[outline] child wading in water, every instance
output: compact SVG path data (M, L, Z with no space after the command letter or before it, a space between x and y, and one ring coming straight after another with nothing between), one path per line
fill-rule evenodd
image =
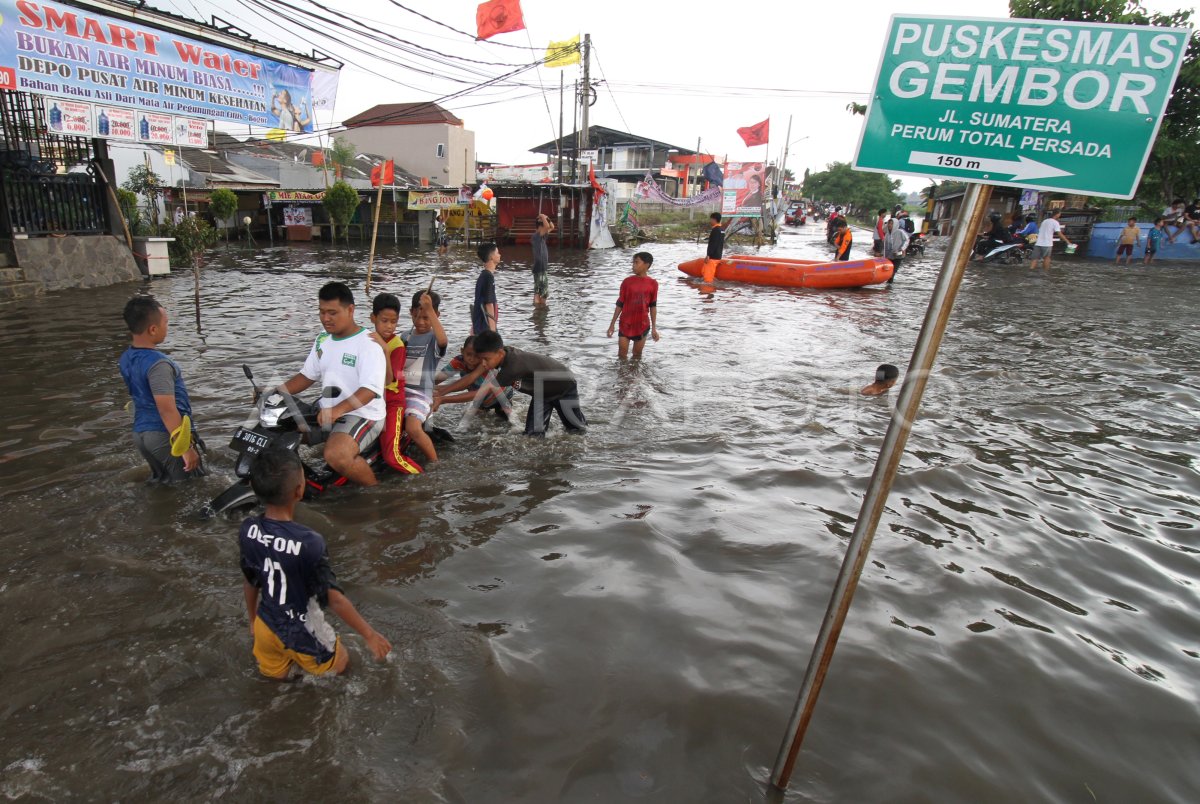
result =
M1130 217L1126 226L1121 232L1119 236L1114 263L1119 264L1123 255L1125 258L1125 264L1128 265L1133 255L1134 246L1140 243L1141 237L1136 217Z
M619 317L620 321L619 344L619 359L627 358L630 342L633 342L633 358L640 358L648 335L658 342L659 336L656 326L658 282L647 276L654 258L649 252L638 252L632 259L632 276L623 279L612 318L606 336L612 337Z
M434 291L418 291L412 298L411 315L413 326L404 340L406 347L406 362L404 371L405 393L405 429L411 439L421 450L428 461L437 461L437 451L423 426L430 414L438 362L445 356L448 340L439 318L440 296Z
M389 293L380 293L373 299L373 310L370 318L376 329L369 337L384 349L387 360L384 393L386 415L383 433L380 441L382 454L389 466L398 471L413 474L420 473L423 469L404 455L405 439L405 408L406 390L403 384L407 353L404 341L396 333L401 307L399 298Z
M1163 240L1166 236L1165 225L1165 220L1162 216L1155 219L1153 228L1147 234L1146 245L1144 259L1144 264L1149 264L1153 262Z
M324 616L324 608L331 608L341 619L363 637L375 659L382 661L392 649L390 642L371 627L342 592L330 567L325 540L313 530L293 521L296 504L303 498L305 487L304 469L295 451L273 446L256 455L251 466L251 486L265 508L265 514L244 519L239 537L245 603L249 615L254 657L263 676L286 680L294 664L309 674L344 673L349 664L349 654Z
M131 335L131 345L121 357L119 367L133 401L134 416L133 437L136 447L151 469L150 483L173 483L206 474L197 446L198 438L193 435L190 402L178 364L157 349L168 334L168 314L158 301L148 296L136 296L127 302L123 315Z

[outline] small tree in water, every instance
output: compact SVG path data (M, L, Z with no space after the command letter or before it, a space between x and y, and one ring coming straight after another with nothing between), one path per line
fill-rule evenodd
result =
M220 223L225 235L226 242L228 242L228 220L237 211L238 201L237 196L230 190L226 188L220 188L213 191L210 197L209 210L215 220Z
M323 205L335 227L340 227L348 242L348 226L360 201L357 191L344 181L338 180L326 191L324 196ZM336 241L336 228L334 238Z
M203 252L214 244L218 237L217 231L205 221L194 215L184 217L178 224L168 227L168 235L175 240L169 245L172 264L178 267L197 267Z
M129 171L128 179L121 185L122 189L132 192L145 198L154 231L157 232L159 227L159 200L164 194L166 190L163 185L162 180L151 168L144 164L136 166Z

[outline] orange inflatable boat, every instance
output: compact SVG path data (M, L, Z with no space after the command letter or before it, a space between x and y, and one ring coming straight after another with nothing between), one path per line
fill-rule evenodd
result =
M718 280L741 282L760 285L832 289L860 287L885 282L891 278L894 270L891 262L885 259L870 258L835 262L737 255L721 260L715 273ZM678 264L679 270L690 276L697 277L701 276L705 258L699 258Z

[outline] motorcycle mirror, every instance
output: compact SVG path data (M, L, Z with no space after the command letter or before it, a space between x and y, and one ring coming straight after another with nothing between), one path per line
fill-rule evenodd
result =
M247 364L243 364L242 367L244 373L248 380L254 383L254 377L251 369Z

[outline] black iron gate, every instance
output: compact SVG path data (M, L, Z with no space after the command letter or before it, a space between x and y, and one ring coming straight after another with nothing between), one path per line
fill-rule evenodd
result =
M18 91L0 91L0 236L60 234L95 234L108 232L103 182L95 173L92 141L87 138L55 134L48 125L41 97Z

